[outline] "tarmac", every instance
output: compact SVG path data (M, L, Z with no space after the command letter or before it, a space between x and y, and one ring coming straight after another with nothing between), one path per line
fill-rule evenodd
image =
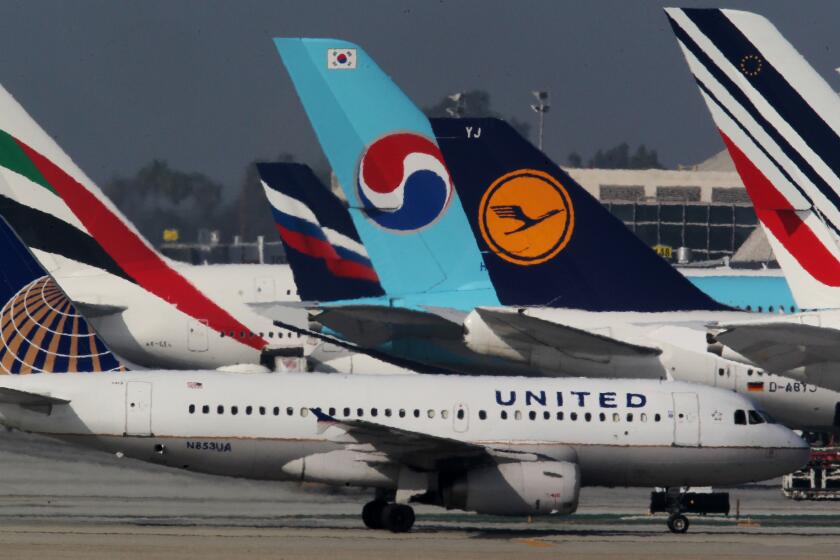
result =
M483 516L424 506L417 507L417 522L412 533L399 535L364 529L358 513L370 494L359 490L333 491L320 486L232 479L179 471L75 447L38 436L3 430L0 434L0 558L33 559L195 558L212 559L307 558L352 559L399 555L400 559L548 557L581 558L648 558L665 554L682 558L837 558L840 554L840 502L795 502L782 497L778 481L730 490L733 516L690 517L692 523L687 535L673 535L666 530L664 516L647 514L649 489L583 488L578 513L568 517L526 519Z

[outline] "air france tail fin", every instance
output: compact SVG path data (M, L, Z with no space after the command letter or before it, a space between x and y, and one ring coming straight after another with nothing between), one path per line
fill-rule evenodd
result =
M306 301L318 301L322 302L382 296L384 292L346 207L315 175L307 165L292 163L259 163L257 166L279 235L283 243L301 298Z
M17 374L120 371L125 369L100 339L43 267L37 261L5 220L0 217L0 291L0 374Z
M505 122L494 119L432 119L432 125L455 183L499 298L505 305L540 305L600 311L663 311L724 309L703 293L660 257L569 176Z
M490 288L480 253L473 242L459 243L458 239L469 238L469 227L427 118L359 46L347 42L331 39L275 39L275 43L323 148L350 204L350 212L359 234L376 266L384 291L391 296Z
M670 8L665 11L701 93L755 207L758 216L799 306L805 308L840 307L840 127L840 100L833 90L767 19L755 14L735 10Z

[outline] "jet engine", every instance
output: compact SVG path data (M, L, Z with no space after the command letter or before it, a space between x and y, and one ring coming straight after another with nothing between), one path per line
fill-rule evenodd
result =
M521 515L570 514L577 510L580 486L580 474L578 463L554 461L504 463L494 466L474 469L457 474L449 480L441 480L440 491L443 506L449 509L459 509L494 515Z

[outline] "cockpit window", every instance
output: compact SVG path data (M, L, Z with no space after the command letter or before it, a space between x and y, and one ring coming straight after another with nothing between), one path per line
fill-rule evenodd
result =
M736 410L734 413L734 423L737 425L746 425L746 415L744 410Z
M766 412L764 411L758 410L760 411L757 411L765 421L766 423L771 424L776 424L777 422L773 417Z
M757 411L753 410L748 411L749 420L749 424L753 425L754 424L761 424L766 422L762 417Z

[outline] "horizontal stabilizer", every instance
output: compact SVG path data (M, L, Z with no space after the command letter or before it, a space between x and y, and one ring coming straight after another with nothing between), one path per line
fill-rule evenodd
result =
M46 414L50 414L53 406L67 404L71 401L42 394L3 387L0 387L0 404L12 404L17 405L39 412Z
M112 315L117 315L125 311L128 307L115 305L99 304L80 302L74 302L73 303L79 313L87 319L92 319L104 317Z
M403 308L397 308L372 305L348 305L339 307L322 308L313 313L315 321L341 334L346 339L363 346L376 346L397 338L408 337L429 337L459 340L463 338L463 330L462 323L454 320L451 316L444 317L429 311L420 311Z
M638 345L555 322L527 315L522 311L482 308L477 308L476 311L486 323L498 336L509 341L517 341L532 344L539 344L559 349L572 354L623 356L636 356L657 355L661 353L660 348Z

